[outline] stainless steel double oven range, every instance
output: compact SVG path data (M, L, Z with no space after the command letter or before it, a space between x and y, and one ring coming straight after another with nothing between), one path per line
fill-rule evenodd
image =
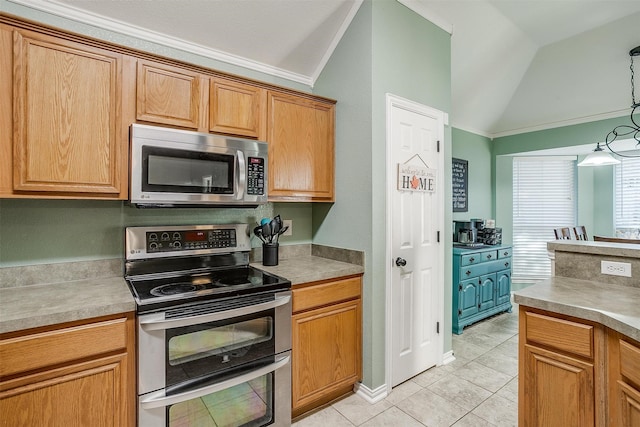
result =
M159 227L128 227L125 233L125 277L137 303L138 343L138 423L139 427L216 426L289 426L291 421L291 373L290 362L291 340L291 284L287 280L249 266L250 237L248 224L225 225L171 226Z

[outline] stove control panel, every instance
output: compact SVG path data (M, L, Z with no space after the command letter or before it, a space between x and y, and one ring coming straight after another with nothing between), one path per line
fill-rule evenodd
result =
M247 251L251 250L248 224L231 224L227 225L172 226L158 227L127 227L125 236L126 254L127 259L136 259L175 256L185 254L210 254L241 251Z

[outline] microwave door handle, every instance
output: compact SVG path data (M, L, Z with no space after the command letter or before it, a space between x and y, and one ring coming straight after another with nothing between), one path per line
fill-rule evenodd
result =
M240 316L247 315L274 308L289 303L291 299L291 294L284 296L275 298L275 300L230 310L181 318L169 319L140 319L139 322L142 328L147 331L169 329L222 320Z
M244 154L242 151L238 151L236 155L237 161L237 165L239 173L235 175L237 180L236 184L238 189L236 193L236 200L242 200L246 191L247 181L246 183L247 178L246 165Z
M232 387L252 380L256 378L274 371L290 363L290 354L282 357L272 364L263 367L249 372L245 374L205 387L169 396L165 396L165 391L163 390L153 393L140 400L140 407L145 410L167 406L198 398L213 393L227 389Z

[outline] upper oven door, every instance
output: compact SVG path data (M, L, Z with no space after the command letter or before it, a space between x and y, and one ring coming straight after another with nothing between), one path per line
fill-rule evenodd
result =
M291 291L217 300L179 309L168 309L162 312L140 315L138 319L139 365L139 394L207 378L241 366L251 365L257 361L291 349Z
M138 125L132 125L130 190L131 202L137 205L169 206L174 205L206 205L210 204L231 205L254 205L266 202L266 148L260 146L266 144L247 140L233 139L215 135Z

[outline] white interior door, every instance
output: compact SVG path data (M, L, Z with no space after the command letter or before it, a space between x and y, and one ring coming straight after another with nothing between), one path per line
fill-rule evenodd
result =
M386 327L391 333L391 387L401 383L438 363L441 359L442 340L438 332L442 319L443 293L444 243L438 243L439 231L443 229L444 203L444 156L441 147L444 135L444 113L412 102L389 96L387 107L387 146L390 171L387 202L390 233L389 264L391 315ZM411 189L398 189L398 165L416 166L415 170L426 168L435 175L433 181L426 185L411 177L411 170L407 180Z

